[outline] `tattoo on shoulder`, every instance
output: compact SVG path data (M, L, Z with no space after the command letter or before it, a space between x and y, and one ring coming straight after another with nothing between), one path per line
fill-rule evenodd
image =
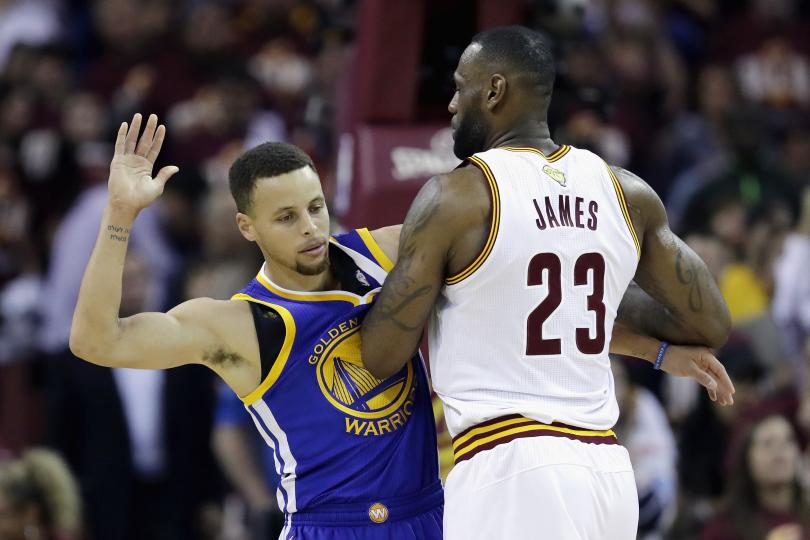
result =
M107 230L110 234L109 235L109 239L121 242L126 242L129 236L130 228L113 225L108 225Z
M684 257L682 249L678 247L675 264L675 268L678 281L689 288L689 293L688 297L690 309L694 312L700 312L703 308L703 304L700 280L699 271L694 262Z

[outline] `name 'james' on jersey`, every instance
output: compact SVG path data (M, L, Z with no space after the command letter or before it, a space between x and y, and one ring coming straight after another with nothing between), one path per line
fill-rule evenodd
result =
M469 267L446 280L430 324L430 362L434 389L444 402L447 426L454 436L470 427L493 418L517 414L548 424L556 422L591 430L607 430L616 423L618 412L608 354L615 315L624 292L635 273L640 249L619 182L602 159L590 152L564 145L548 157L531 148L496 148L470 157L467 164L482 169L492 194L492 218L489 236L482 252Z

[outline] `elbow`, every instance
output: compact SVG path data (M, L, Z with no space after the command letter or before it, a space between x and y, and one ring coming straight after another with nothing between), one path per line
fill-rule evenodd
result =
M704 326L703 332L707 347L715 349L719 349L727 342L731 329L731 318L727 306L723 304L723 309Z
M75 326L71 330L69 341L69 348L71 353L79 359L98 365L108 367L115 367L108 360L113 356L110 354L104 354L104 348L99 346L99 343L85 332L77 330Z

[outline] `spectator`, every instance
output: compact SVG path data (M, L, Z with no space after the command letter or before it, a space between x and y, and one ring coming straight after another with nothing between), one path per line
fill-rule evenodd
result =
M796 433L792 425L785 417L778 415L769 415L755 421L746 430L732 457L733 463L730 473L725 508L703 531L700 540L776 540L780 539L803 540L810 538L810 510L807 505L804 489L799 483L800 453Z
M54 452L44 449L32 449L25 452L20 459L0 463L0 540L72 540L80 538L80 500L76 482L63 460Z

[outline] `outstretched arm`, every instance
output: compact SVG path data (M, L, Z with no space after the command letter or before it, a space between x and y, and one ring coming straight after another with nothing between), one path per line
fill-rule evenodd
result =
M152 169L163 142L166 128L157 125L157 116L150 117L140 138L141 116L136 114L130 127L124 122L118 132L108 186L108 200L95 246L85 271L71 328L70 347L74 355L96 364L114 367L167 368L183 364L208 361L216 371L222 363L215 362L233 353L223 347L211 321L211 312L228 304L209 299L195 299L180 305L167 313L142 313L126 318L119 318L123 269L131 228L139 212L158 198L169 178L178 171L177 167L165 167L153 178Z
M643 291L630 289L619 311L619 320L647 334L681 344L703 345L716 348L725 344L730 328L730 314L719 290L704 262L678 237L670 230L665 209L659 197L646 183L628 171L613 167L625 193L635 223L641 226L642 252L634 280ZM657 305L648 301L644 293L662 305Z

